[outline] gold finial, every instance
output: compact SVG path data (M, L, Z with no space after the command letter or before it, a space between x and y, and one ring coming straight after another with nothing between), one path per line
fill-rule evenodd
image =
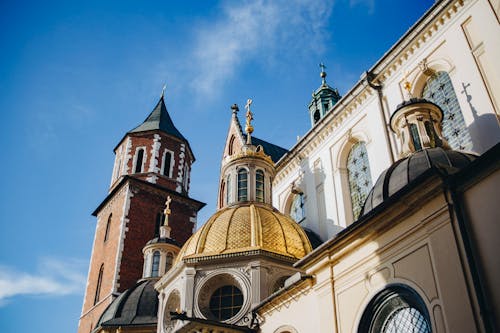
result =
M171 201L172 201L170 196L168 196L166 201L165 203L165 207L164 212L165 218L164 225L167 226L168 226L168 217L171 213L170 206Z
M165 83L162 89L161 96L160 98L164 98L166 88L166 84Z
M253 115L250 109L250 105L253 103L252 99L248 99L246 104L245 107L246 111L247 109L246 116L246 125L245 130L247 134L247 144L251 144L251 133L252 135L254 129L251 123L251 122L253 119Z
M407 92L407 97L410 98L412 97L411 90L411 84L408 79L409 73L408 71L405 71L403 78L403 87Z
M319 65L319 66L321 69L320 77L322 78L322 84L326 84L326 79L327 73L325 72L326 66L321 62Z

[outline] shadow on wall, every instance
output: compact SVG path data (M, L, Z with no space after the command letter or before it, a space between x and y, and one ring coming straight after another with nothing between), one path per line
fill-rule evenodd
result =
M469 94L468 89L470 87L470 83L461 82L463 90L460 92L465 95L472 114L475 120L468 126L468 130L471 136L475 138L473 146L474 151L481 154L493 146L500 141L500 128L499 120L495 114L490 113L479 115L477 110L474 106L472 101L473 97Z

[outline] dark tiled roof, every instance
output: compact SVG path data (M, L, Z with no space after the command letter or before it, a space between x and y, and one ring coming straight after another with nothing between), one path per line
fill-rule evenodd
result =
M108 306L97 323L96 328L100 327L131 326L145 326L156 325L157 321L158 301L158 292L153 288L158 279L142 280L131 288L125 291Z
M156 237L148 241L146 245L162 243L176 245L174 246L180 247L179 245L174 239L161 237Z
M143 123L129 132L130 133L134 133L147 131L154 130L160 130L168 134L183 140L187 141L177 129L174 124L166 108L163 97L161 97L159 101L153 110Z
M268 142L252 136L252 144L256 146L261 145L263 148L265 153L270 156L274 163L276 163L282 156L288 152L288 150L279 146L273 144Z
M318 234L317 234L313 231L307 228L303 228L303 229L307 236L310 242L313 249L315 249L323 243L323 242L319 236Z
M434 167L449 169L451 172L460 170L469 164L477 157L474 155L451 150L445 150L441 148L431 148L419 151L407 157L396 162L381 174L365 200L364 206L361 212L360 216L364 215L404 188L413 181L430 169Z

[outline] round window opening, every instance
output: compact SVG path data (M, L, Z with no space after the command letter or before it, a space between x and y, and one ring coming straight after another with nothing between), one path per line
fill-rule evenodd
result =
M233 285L225 285L215 290L215 291L210 298L209 309L211 313L215 318L215 319L223 321L233 317L240 311L243 305L243 295L240 289Z
M365 310L362 316L358 333L396 333L401 332L424 333L431 333L432 331L428 312L424 302L418 294L412 289L407 286L401 285L393 285L382 291L374 297Z

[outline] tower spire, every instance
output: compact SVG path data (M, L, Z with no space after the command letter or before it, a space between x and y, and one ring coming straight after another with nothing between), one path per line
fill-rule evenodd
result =
M160 99L164 99L165 92L166 88L166 84L164 84L162 90L161 94Z

